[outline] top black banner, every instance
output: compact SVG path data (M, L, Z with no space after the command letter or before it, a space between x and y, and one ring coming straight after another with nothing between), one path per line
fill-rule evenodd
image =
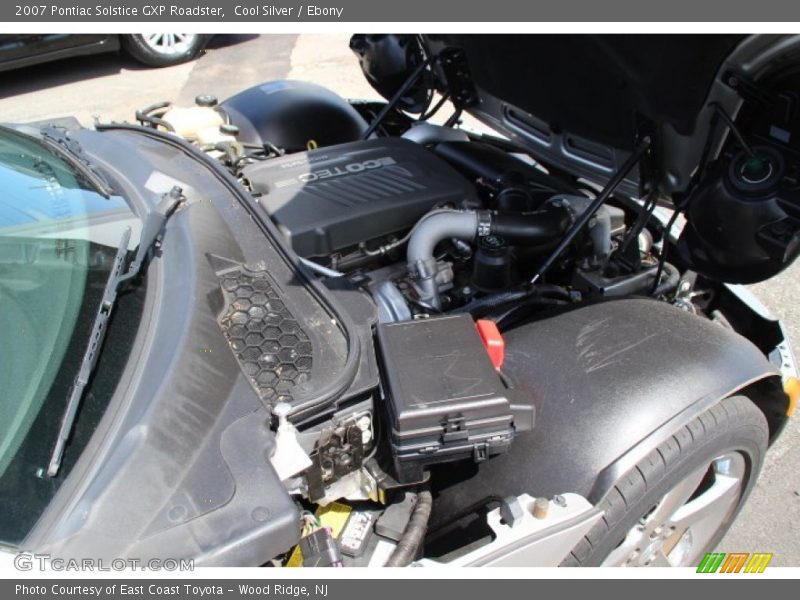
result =
M154 0L13 0L0 6L0 21L8 23L75 22L238 22L243 23L296 22L432 22L436 23L509 22L800 22L800 3L794 0L631 0L545 0L522 2L518 0L451 1L406 0L392 2L369 0L336 0L323 3L281 2L276 3L254 0L171 0L165 3Z

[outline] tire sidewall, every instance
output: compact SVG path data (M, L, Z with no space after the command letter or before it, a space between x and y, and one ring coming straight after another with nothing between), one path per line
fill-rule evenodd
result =
M634 526L662 497L687 476L705 464L709 465L715 457L731 452L740 452L744 457L746 470L742 490L735 508L723 523L714 537L702 552L710 551L718 544L738 514L757 481L763 462L766 445L766 422L758 409L752 404L753 410L764 423L760 423L755 418L737 423L728 418L726 426L718 428L696 442L687 453L682 455L661 474L648 481L647 490L639 497L631 500L624 513L615 515L613 510L606 514L608 530L600 540L596 540L589 555L580 561L585 566L599 566L608 555ZM608 496L600 502L601 508L608 507Z

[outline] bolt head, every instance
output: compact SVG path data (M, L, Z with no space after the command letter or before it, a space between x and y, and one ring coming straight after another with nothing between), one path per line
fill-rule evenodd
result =
M549 502L546 498L540 497L534 501L533 508L532 512L534 517L538 519L542 519L546 518L549 510Z

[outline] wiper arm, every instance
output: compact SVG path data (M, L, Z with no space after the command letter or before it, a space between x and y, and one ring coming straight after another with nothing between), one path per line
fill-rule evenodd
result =
M60 468L65 448L70 436L84 392L96 364L107 329L107 325L115 304L120 285L138 274L149 251L161 238L166 221L175 211L183 199L181 187L175 186L163 198L157 209L150 212L145 219L136 255L128 269L124 271L124 267L131 235L131 227L125 229L116 252L110 275L106 283L100 307L95 317L90 338L68 400L47 470L47 475L55 478Z
M151 248L160 240L164 226L169 218L176 210L184 198L182 188L174 185L169 192L163 194L162 199L156 209L149 212L144 219L140 240L136 255L127 272L121 276L119 282L123 282L137 275Z
M122 275L131 235L131 228L127 227L124 231L117 250L112 267L112 271L105 286L100 308L95 318L88 346L82 360L80 368L68 400L54 448L52 452L47 471L48 476L52 477L56 476L59 470L65 446L68 440L86 386L96 363L100 348L107 330L107 324L115 304L120 280Z

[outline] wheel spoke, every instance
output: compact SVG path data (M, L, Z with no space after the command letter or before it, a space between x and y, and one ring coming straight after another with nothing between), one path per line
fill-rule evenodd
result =
M646 565L650 567L671 567L673 566L668 557L664 552L663 549L659 549L649 560Z
M668 525L680 530L689 528L711 517L717 518L721 521L738 498L741 480L737 477L717 474L713 485L696 498L677 509L668 520Z
M654 510L646 519L645 526L649 533L653 528L663 525L678 510L688 501L697 489L708 471L708 466L697 470L688 476L662 498Z
M161 33L159 34L143 34L142 39L151 50L156 53L167 56L177 55L189 51L196 39L197 34L179 33Z

